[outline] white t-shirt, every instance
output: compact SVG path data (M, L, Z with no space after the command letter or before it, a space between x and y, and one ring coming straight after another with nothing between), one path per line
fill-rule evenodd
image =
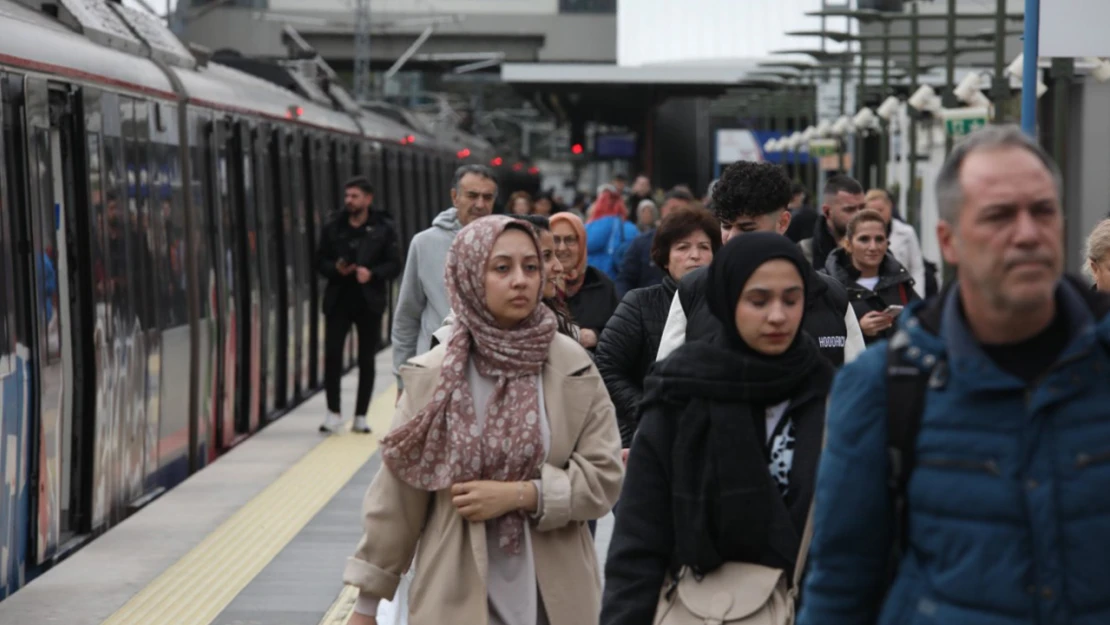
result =
M874 291L880 279L879 275L874 277L868 278L861 277L856 280L857 284L872 291Z

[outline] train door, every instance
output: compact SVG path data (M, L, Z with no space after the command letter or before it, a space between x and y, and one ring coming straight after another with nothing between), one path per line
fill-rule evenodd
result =
M300 157L300 168L303 173L303 200L306 231L306 239L309 245L306 261L308 269L308 291L309 299L306 313L308 359L309 363L309 388L316 389L322 384L320 350L319 316L316 314L322 295L316 261L321 225L318 221L316 187L320 184L316 165L317 139L307 135L302 137Z
M83 386L88 373L86 340L91 330L84 327L90 315L81 312L89 309L88 292L80 286L90 282L87 263L80 260L88 251L87 223L80 228L78 202L86 198L77 181L84 185L85 176L74 171L85 158L73 150L80 127L76 95L63 86L28 77L23 90L24 136L21 157L27 191L17 234L22 255L21 270L31 347L33 408L31 412L32 433L32 482L36 487L33 504L35 560L39 564L56 557L66 541L89 526L91 463L87 450L96 415Z
M414 234L430 226L430 222L426 223L422 218L418 195L416 191L416 175L414 159L414 154L410 151L405 151L400 154L401 164L400 168L401 180L402 208L410 228Z
M330 219L335 209L334 194L336 176L332 158L334 143L317 137L315 159L316 171L314 177L315 220L317 227L316 236L319 240L319 234ZM317 293L318 297L314 302L314 316L317 321L317 380L324 381L325 322L322 306L322 302L326 287L326 278L316 272Z
M418 224L422 227L426 227L431 224L430 209L428 202L428 191L425 155L419 151L412 154L413 163L412 167L413 185L412 205L417 216Z
M228 160L232 187L232 204L227 212L232 216L231 231L228 246L234 259L235 296L240 304L236 322L239 328L237 345L240 362L237 368L236 389L235 430L237 435L243 436L255 430L258 426L262 383L260 341L260 269L258 265L258 238L255 199L255 182L251 156L251 133L246 121L235 121L231 126Z
M0 550L7 555L0 563L0 600L21 586L29 553L31 529L29 521L30 499L34 490L27 477L29 467L31 414L33 408L31 347L33 334L28 326L30 306L26 305L28 281L22 268L26 265L25 256L16 252L26 239L18 226L26 218L22 207L27 205L24 178L25 167L22 112L23 77L0 73L0 436L6 443L0 446L0 477L6 486L0 499L0 526L8 529L0 535Z
M162 283L158 273L160 214L150 206L150 162L149 103L120 96L120 123L123 141L124 188L126 197L124 224L128 263L124 269L132 307L122 325L123 348L125 352L127 387L131 408L124 426L124 491L127 503L139 501L146 491L146 477L156 465L160 415L159 390L161 360L160 313L155 285Z
M279 382L282 371L278 365L278 355L282 346L279 342L277 330L280 299L277 271L278 234L280 221L276 219L275 204L271 178L270 131L265 123L252 129L251 153L255 185L254 225L257 243L257 255L254 264L259 287L259 344L256 348L260 355L260 374L262 387L259 393L259 418L267 421L275 407L278 392L283 392L284 382Z
M236 440L235 415L242 390L239 385L239 309L241 302L237 291L239 264L235 249L235 212L232 208L231 168L229 156L231 126L223 122L207 122L205 129L205 155L210 201L208 205L209 230L207 235L213 258L214 284L216 347L219 354L215 378L216 392L215 436L217 451L229 449Z
M383 149L381 162L382 164L385 196L389 210L400 233L399 242L407 256L407 249L412 237L416 234L409 223L405 212L402 206L402 192L400 182L400 170L398 150L388 146Z
M185 182L185 191L191 198L192 226L185 234L186 243L194 252L194 267L190 279L196 280L197 285L195 289L198 320L196 340L198 358L196 373L198 380L195 399L196 413L189 417L197 421L197 433L194 468L201 468L214 458L216 449L216 434L220 411L220 346L218 328L220 312L217 299L218 255L213 244L219 238L212 235L217 223L209 212L215 203L212 168L215 159L209 158L211 124L195 110L190 110L187 117L187 134L189 146L190 179Z
M284 348L279 351L279 379L283 384L277 399L280 407L288 406L296 396L299 376L300 334L294 330L300 327L297 302L299 270L293 203L296 199L292 192L289 152L285 129L275 127L270 138L271 176L272 181L273 213L277 227L275 234L279 296L277 323L277 335Z
M293 129L287 137L291 191L290 201L294 211L295 234L298 244L296 261L300 278L297 283L297 322L299 373L298 391L305 396L313 387L311 350L312 286L316 272L312 254L314 247L307 210L306 185L302 141L298 130Z

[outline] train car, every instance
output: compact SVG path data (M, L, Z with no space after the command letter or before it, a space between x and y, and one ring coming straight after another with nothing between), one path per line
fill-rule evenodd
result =
M352 115L192 53L154 21L110 3L82 2L27 3L0 0L0 359L0 528L0 599L96 535L108 529L321 387L323 364L322 282L315 263L317 232L341 205L342 182L357 172L371 177L405 244L442 206L458 156L432 139L416 140L394 122L364 112ZM389 317L384 319L381 339L388 342Z

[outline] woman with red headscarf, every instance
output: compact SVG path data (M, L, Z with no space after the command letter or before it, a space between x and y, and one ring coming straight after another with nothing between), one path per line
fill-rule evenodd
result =
M560 212L551 217L550 224L554 239L556 256L565 269L566 301L575 323L579 326L579 342L592 353L596 347L602 331L619 304L615 284L600 270L587 264L587 249L589 241L586 228L578 217L568 212Z
M556 315L541 302L545 279L540 245L531 226L501 215L477 219L459 232L451 246L446 266L446 287L456 320L447 341L401 367L404 389L391 432L381 441L383 465L363 498L364 534L344 573L344 581L359 588L359 599L349 625L373 625L378 600L393 597L401 575L416 556L411 595L420 599L409 604L409 624L572 625L597 622L600 606L600 575L587 524L607 514L619 494L623 473L614 409L600 375L583 349L571 338L557 332Z
M620 265L620 257L628 246L640 233L635 224L628 221L628 210L616 189L608 185L603 185L599 190L598 198L591 210L589 220L586 227L588 261L590 266L595 267L612 279L617 277Z

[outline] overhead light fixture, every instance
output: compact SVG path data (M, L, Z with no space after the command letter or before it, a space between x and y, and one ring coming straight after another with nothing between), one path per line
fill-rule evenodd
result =
M934 112L940 110L940 100L930 85L923 85L906 101L910 106L919 111L927 111Z
M888 121L897 114L901 103L897 97L893 96L889 96L878 108L876 112L879 118Z
M864 107L850 120L856 129L865 130L873 129L878 127L878 118L872 110L868 107Z
M982 97L982 94L980 86L981 82L981 75L977 72L971 72L964 77L953 91L954 95L962 101L966 103L971 104Z
M830 127L830 134L835 137L842 137L851 134L856 130L851 120L852 119L845 115L837 119Z
M1090 57L1085 59L1087 62L1091 63L1095 66L1091 71L1091 75L1099 82L1105 82L1110 81L1110 61L1100 58L1094 57Z
M1022 80L1024 68L1024 54L1020 53L1006 68L1005 73L1019 80Z

